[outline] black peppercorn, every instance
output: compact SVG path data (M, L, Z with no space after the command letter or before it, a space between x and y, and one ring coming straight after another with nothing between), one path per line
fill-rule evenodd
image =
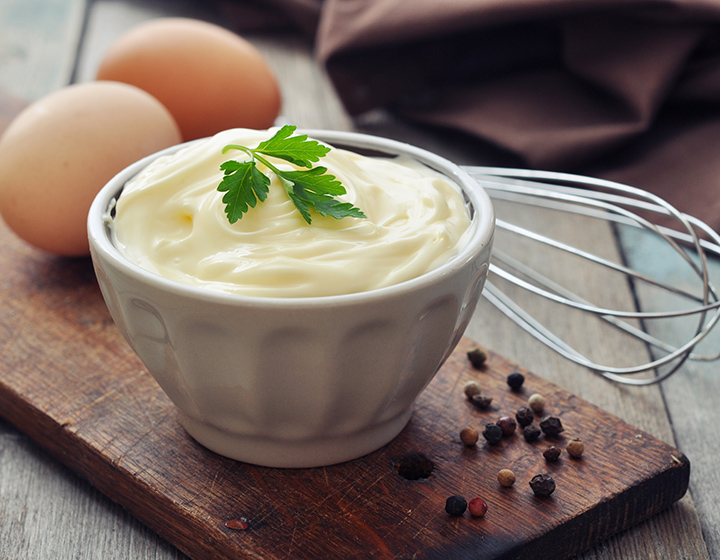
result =
M488 397L480 394L474 394L470 399L473 405L482 410L487 409L490 405L492 401L492 397Z
M469 351L467 352L467 356L472 366L476 369L481 369L484 365L487 359L487 355L483 350L478 347L474 347Z
M507 380L506 380L509 387L513 390L519 390L522 386L524 382L525 378L520 372L515 372L508 375Z
M462 516L467 508L467 503L466 499L462 496L458 495L454 495L447 498L445 507L445 511L452 516Z
M533 442L539 438L541 431L537 426L533 425L528 425L523 430L523 435L524 439L528 442Z
M556 446L552 446L548 448L543 452L544 458L549 462L557 461L561 454L562 450Z
M533 422L534 418L534 412L528 407L523 406L518 409L515 416L518 424L522 427L527 426Z
M557 417L553 416L547 416L541 420L540 424L540 428L544 434L550 437L555 437L564 430L561 420Z
M555 482L552 476L548 474L539 474L532 478L529 483L533 492L536 496L545 497L549 496L554 492L556 487Z
M494 423L488 423L483 431L483 435L487 442L491 444L496 444L500 442L503 436L503 431L501 427Z

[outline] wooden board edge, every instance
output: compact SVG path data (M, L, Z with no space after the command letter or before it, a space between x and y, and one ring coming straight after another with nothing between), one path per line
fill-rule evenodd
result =
M189 518L182 506L159 494L129 471L105 457L72 429L72 424L64 425L54 421L5 385L0 382L0 409L6 420L22 431L51 455L178 549L195 560L232 560L260 558L253 553L235 544L220 520ZM670 506L684 496L689 486L690 462L679 450L648 435L652 439L662 443L670 459L665 469L658 474L630 487L618 495L612 496L576 517L539 538L503 551L497 560L564 560L582 552L623 530L643 521ZM422 558L426 560L438 560L447 556L447 550L430 550L423 553ZM601 526L589 533L585 528L591 518L604 520ZM549 543L566 542L567 546L562 556L558 556L556 547ZM576 397L586 406L605 412L588 402ZM458 542L460 551L473 549ZM490 358L501 360L501 356L488 352ZM64 449L76 449L75 453L69 454ZM559 390L565 390L555 384L545 380ZM456 351L463 352L463 344Z
M223 547L228 548L224 532L218 526L218 531L214 536L209 533L209 527L190 520L183 512L181 506L161 497L146 484L134 477L132 473L105 459L99 452L66 426L53 421L41 413L27 401L18 397L10 398L8 387L0 383L0 409L5 420L32 440L50 455L86 481L111 500L127 510L130 514L182 552L195 560L239 560L243 558L254 558L238 547L229 554L213 544L217 538L223 537ZM64 448L86 450L70 454ZM132 492L123 491L132 488Z
M500 549L494 548L494 560L569 560L610 538L644 521L670 507L683 497L688 489L690 470L690 463L684 455L680 454L675 462L660 474L629 488L618 495L609 497L571 520L538 538L522 544L510 544L503 550L503 542L495 543ZM468 560L481 558L477 549L470 543L458 542L457 555L453 556L456 560ZM440 548L427 551L421 556L422 560L445 560L448 553L447 549ZM558 554L558 542L564 543L562 553ZM586 528L591 524L596 525L592 531ZM674 488L674 492L668 493L667 488Z
M601 542L648 519L673 505L685 495L689 486L690 462L683 454L673 455L673 463L658 475L629 488L617 496L609 497L561 526L526 545L512 554L497 560L561 560L557 555L548 553L551 542L566 542L566 550L562 560L567 560L587 550ZM592 531L585 530L590 518L597 527ZM578 538L584 535L592 535L592 538Z

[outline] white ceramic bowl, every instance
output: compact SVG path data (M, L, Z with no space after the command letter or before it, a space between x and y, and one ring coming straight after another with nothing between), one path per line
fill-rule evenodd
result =
M313 467L351 460L378 449L394 438L409 421L414 401L458 343L475 308L486 278L494 230L494 214L489 197L468 174L447 160L407 144L355 133L305 130L311 136L336 146L411 156L460 184L477 229L465 248L445 265L410 281L374 291L330 297L276 298L243 297L200 289L165 279L130 263L113 245L105 217L124 184L154 158L180 148L174 147L135 163L117 175L100 192L89 210L88 229L92 259L103 296L116 323L145 366L179 410L179 422L199 443L222 455L258 465L281 467Z

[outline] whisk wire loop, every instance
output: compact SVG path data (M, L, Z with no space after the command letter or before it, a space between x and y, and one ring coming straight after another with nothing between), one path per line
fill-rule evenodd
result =
M559 304L593 314L657 350L664 352L663 356L634 366L619 367L595 363L553 333L489 280L483 293L487 300L527 332L569 360L588 368L615 382L633 385L649 385L663 381L679 370L686 360L716 361L720 355L705 355L692 352L696 345L708 335L720 318L720 297L710 278L707 255L720 256L720 236L705 223L676 209L662 198L641 189L610 181L565 173L486 167L466 167L493 199L500 199L587 216L652 232L683 259L700 281L701 296L639 272L625 265L577 248L505 220L496 220L497 227L556 250L562 251L625 275L630 279L657 287L696 303L692 306L677 310L649 311L626 311L597 306L511 256L496 246L494 250L490 271L493 275L534 294ZM697 325L683 344L670 344L621 319L649 320L697 315ZM677 229L656 224L637 212L672 217L679 225ZM649 371L651 376L629 378L625 376Z

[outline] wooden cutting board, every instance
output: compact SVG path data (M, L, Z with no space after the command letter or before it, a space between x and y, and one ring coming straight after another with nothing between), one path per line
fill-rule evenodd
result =
M256 467L220 457L196 444L179 426L174 408L119 335L103 303L89 260L53 258L26 246L0 224L0 339L3 345L0 361L0 415L194 559L367 558L563 560L656 513L682 497L688 487L689 462L679 451L493 353L480 371L468 364L466 352L473 343L465 338L418 401L409 426L388 446L359 460L326 468L285 470ZM522 405L533 391L546 395L548 412L561 418L566 430L556 439L543 438L530 445L517 434L492 447L482 440L474 448L462 445L458 433L463 426L481 427ZM444 512L445 499L452 494L483 497L490 507L485 518L450 517ZM564 454L557 463L547 464L541 453L549 444L562 445L576 435L586 443L585 455L577 461ZM397 468L415 454L422 454L435 465L430 477L408 481ZM486 412L474 408L464 396L463 387L467 380L477 380L494 402ZM535 498L528 485L529 478L543 472L553 475L558 488L550 498ZM496 472L508 467L518 475L514 488L499 487ZM527 376L521 392L507 388L506 375L519 370ZM228 528L225 523L245 518L248 527L242 531Z

